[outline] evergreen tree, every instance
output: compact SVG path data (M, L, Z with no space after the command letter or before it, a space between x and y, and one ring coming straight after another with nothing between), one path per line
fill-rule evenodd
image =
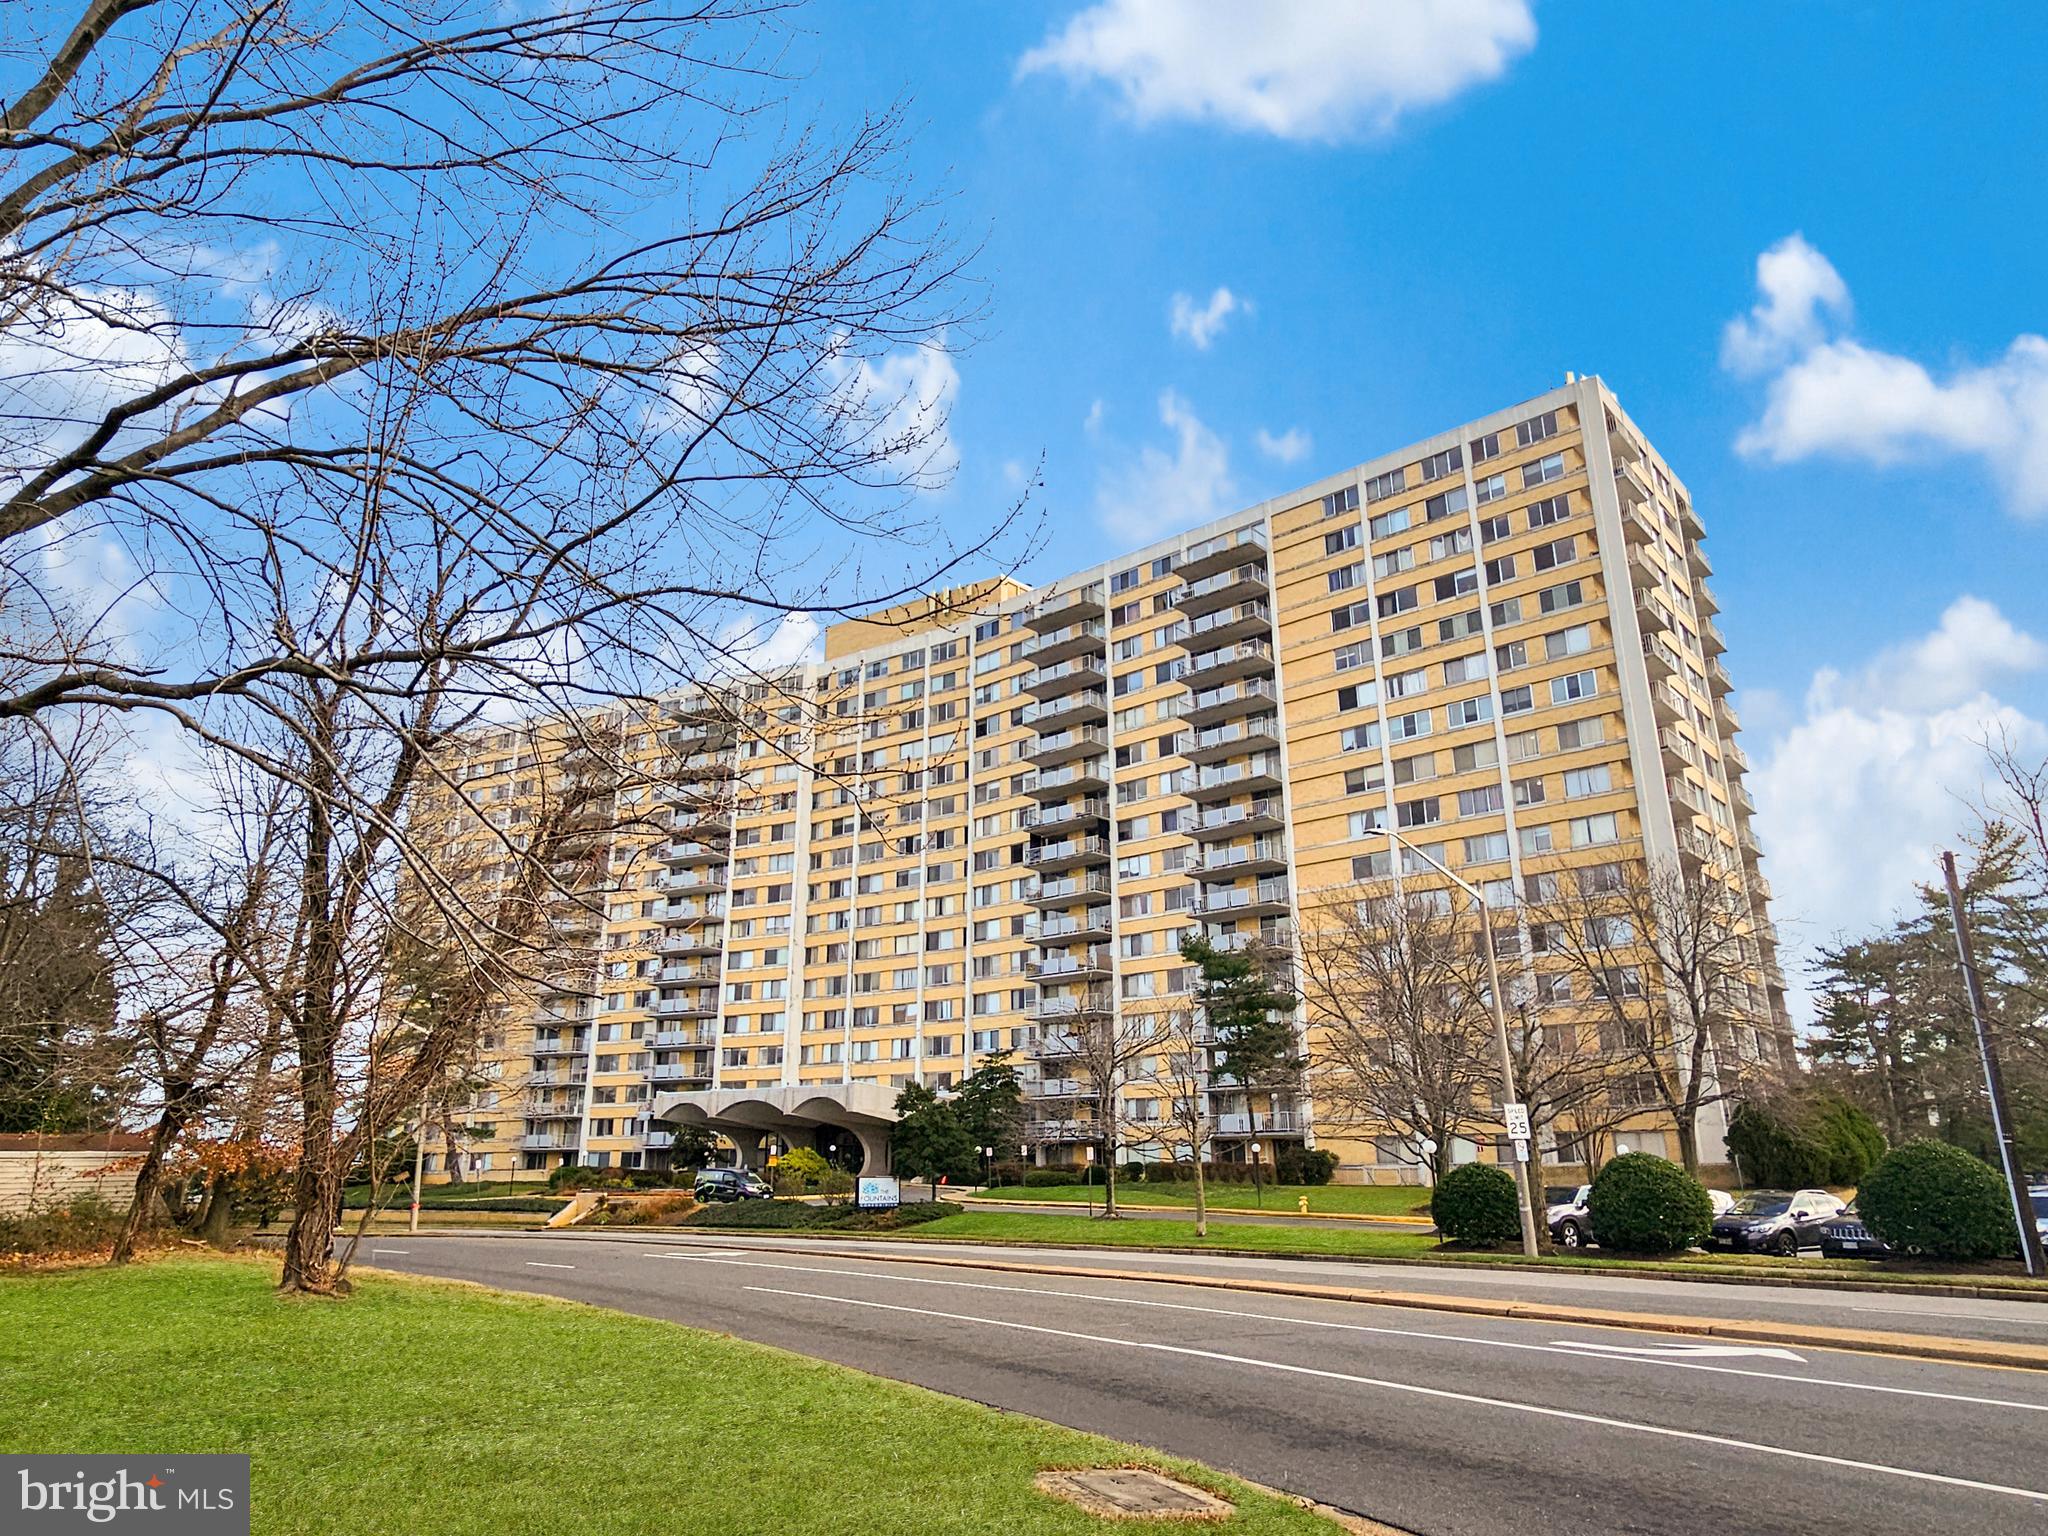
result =
M909 1083L900 1092L894 1104L900 1118L892 1131L893 1164L900 1175L929 1180L935 1192L940 1179L967 1180L973 1177L977 1160L976 1148L954 1105L939 1099L932 1089L920 1083Z
M1244 1090L1254 1136L1257 1132L1256 1096L1264 1095L1269 1112L1278 1094L1298 1089L1305 1064L1292 1015L1297 998L1279 982L1267 958L1251 950L1223 950L1197 934L1182 940L1181 955L1199 970L1194 996L1201 1020L1212 1036L1214 1057L1210 1081L1234 1083Z

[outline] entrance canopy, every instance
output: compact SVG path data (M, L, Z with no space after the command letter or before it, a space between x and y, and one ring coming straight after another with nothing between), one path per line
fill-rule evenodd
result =
M765 1159L764 1139L774 1137L784 1149L805 1146L823 1151L835 1135L850 1136L861 1146L864 1170L878 1174L889 1169L889 1131L898 1118L894 1105L896 1090L878 1083L842 1083L723 1089L658 1095L650 1110L653 1122L702 1127L733 1141L746 1165L759 1166Z

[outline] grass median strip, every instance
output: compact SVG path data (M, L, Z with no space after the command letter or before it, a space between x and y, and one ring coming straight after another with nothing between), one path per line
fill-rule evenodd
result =
M1351 1215L1390 1218L1426 1218L1430 1191L1412 1186L1322 1185L1266 1185L1261 1193L1248 1184L1209 1184L1206 1199L1211 1211L1298 1214L1298 1199L1307 1196L1311 1215ZM1101 1204L1105 1192L1099 1180L1091 1186L1003 1187L977 1192L974 1198L1035 1204ZM1118 1183L1118 1201L1136 1208L1193 1208L1193 1183L1125 1182Z
M580 1535L705 1530L729 1536L844 1536L845 1531L912 1531L984 1536L1077 1536L1117 1527L1039 1493L1032 1484L1042 1468L1128 1463L1160 1468L1232 1499L1238 1512L1216 1529L1253 1536L1330 1536L1337 1528L1317 1515L1188 1463L751 1344L582 1305L455 1284L370 1274L348 1301L279 1300L267 1262L177 1257L119 1270L91 1269L0 1280L0 1418L10 1452L250 1452L254 1463L254 1530L263 1533L574 1531Z

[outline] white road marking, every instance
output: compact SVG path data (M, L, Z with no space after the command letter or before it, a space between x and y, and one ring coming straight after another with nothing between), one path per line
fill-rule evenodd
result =
M542 1261L525 1261L527 1267L540 1267L565 1270L573 1270L576 1266L568 1264L550 1263Z
M1628 1346L1606 1346L1591 1341L1574 1346L1531 1343L1411 1329L1209 1307L1153 1299L916 1276L882 1275L867 1271L757 1261L727 1256L719 1249L701 1253L656 1255L780 1271L1097 1302L1392 1337L1409 1338L1523 1352L1561 1353L1583 1358L1597 1354L1617 1362L1841 1389L2048 1413L2048 1404L1779 1372L1705 1364L1698 1361L1611 1352Z
M384 1248L372 1248L372 1256L387 1255L409 1255L411 1250L403 1250Z
M1554 1341L1553 1347L1578 1353L1596 1352L1608 1355L1640 1355L1650 1357L1758 1357L1784 1360L1799 1364L1807 1363L1800 1355L1784 1348L1703 1344L1679 1344L1663 1346L1628 1346L1596 1341Z
M745 1250L708 1248L686 1252L655 1253L652 1257L667 1259L737 1259Z
M1942 1485L1984 1491L2048 1505L2048 1492L1952 1476L1570 1410L1192 1347L1082 1333L1017 1322L816 1293L748 1286L748 1291L981 1325L1108 1346L1155 1352L1347 1383L1543 1417Z
M1962 1319L1988 1321L2035 1327L2048 1326L2048 1318L2021 1317L1977 1312L1960 1312L1898 1307L1850 1304L1847 1309L1852 1311L1902 1315L1941 1320ZM2039 1303L2019 1303L2023 1306L2037 1306Z

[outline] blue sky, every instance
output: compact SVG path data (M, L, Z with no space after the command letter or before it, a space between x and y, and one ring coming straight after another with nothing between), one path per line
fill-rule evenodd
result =
M960 530L1013 496L1016 470L1043 462L1047 550L1024 574L1045 578L1134 542L1160 486L1159 531L1186 525L1557 384L1567 369L1603 374L1690 485L1706 519L1783 922L1809 941L1875 918L1924 875L1978 776L1972 737L1993 721L2048 750L2048 623L2038 594L2048 573L2048 361L2016 340L2041 330L2048 100L2033 72L2048 49L2048 13L2033 7L1732 6L1698 22L1646 27L1640 5L1471 0L1270 10L1107 0L1100 4L833 4L805 14L803 99L826 117L899 94L910 98L916 169L953 187L961 225L986 237L987 324L958 362L952 427L961 469L939 505ZM1741 358L1724 347L1725 328L1760 303L1758 257L1796 234L1779 299ZM1202 314L1220 287L1238 302L1201 341L1169 326L1176 293ZM1884 420L1919 419L1927 405L1942 425L1907 443ZM1309 444L1287 463L1260 449L1260 432Z

